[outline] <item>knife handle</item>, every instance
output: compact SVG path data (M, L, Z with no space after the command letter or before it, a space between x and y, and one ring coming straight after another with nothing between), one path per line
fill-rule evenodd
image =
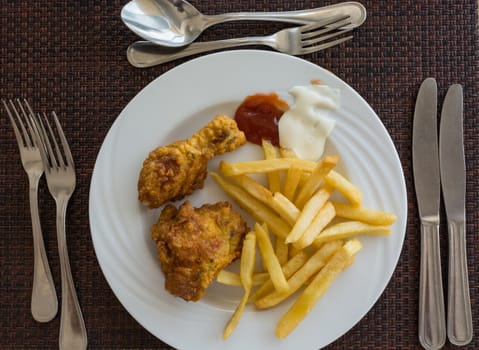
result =
M449 276L448 281L448 321L447 332L449 340L452 344L459 346L468 344L472 339L473 331L468 276L466 248L465 226L464 221L461 222L449 221L448 227L449 235L449 268L448 272Z
M421 255L419 297L419 339L423 348L430 350L440 349L445 343L446 332L443 289L442 280L440 254L439 231L439 225L437 221L431 222L423 221L421 224Z

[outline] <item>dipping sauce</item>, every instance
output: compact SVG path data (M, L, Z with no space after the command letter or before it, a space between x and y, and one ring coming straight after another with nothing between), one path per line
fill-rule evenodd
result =
M323 84L315 84L307 86L295 86L289 91L294 98L295 102L288 111L284 113L278 125L280 142L280 146L284 148L292 149L299 158L316 161L322 156L324 149L326 140L335 125L334 114L339 105L339 90L335 89Z
M262 139L269 140L274 146L279 146L279 141L278 124L281 117L285 111L289 109L288 103L280 99L276 93L263 94L259 93L247 97L237 109L234 117L239 129L244 132L247 140L256 144L261 145Z

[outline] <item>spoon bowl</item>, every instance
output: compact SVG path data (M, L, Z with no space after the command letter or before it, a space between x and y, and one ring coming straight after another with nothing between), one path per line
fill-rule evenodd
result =
M366 20L366 10L363 5L357 2L345 2L337 4L313 9L281 12L242 12L213 15L205 15L198 11L195 7L185 0L132 0L124 6L121 12L121 17L125 25L140 37L159 45L170 47L179 47L188 45L196 39L204 30L213 25L220 23L237 20L253 20L286 22L300 24L308 24L329 17L341 15L349 15L351 23L344 28L354 28L359 26Z

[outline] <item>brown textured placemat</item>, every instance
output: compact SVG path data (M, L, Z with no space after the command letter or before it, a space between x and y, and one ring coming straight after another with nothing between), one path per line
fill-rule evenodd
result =
M127 45L137 38L121 23L119 12L126 1L2 1L0 8L0 98L27 97L39 111L55 109L60 115L77 165L77 190L68 208L68 237L72 270L89 335L89 349L172 349L146 331L128 314L113 294L103 276L94 253L88 222L88 196L91 173L102 141L115 118L135 94L156 77L183 61L143 70L131 67L124 56ZM445 1L385 0L363 2L368 11L368 20L355 33L355 39L340 47L304 57L332 71L356 89L373 107L389 131L396 146L404 169L409 199L409 214L406 239L397 268L384 293L368 314L351 330L327 348L332 349L418 349L417 322L419 251L418 217L412 182L411 155L411 124L416 92L421 81L430 75L437 79L441 99L450 83L463 83L465 96L465 146L467 165L467 235L471 298L475 320L479 314L479 241L478 188L479 170L477 153L479 100L478 83L477 1ZM32 245L26 176L21 166L14 135L3 110L0 116L0 349L48 349L57 347L59 317L46 324L35 323L29 313L32 272ZM268 0L193 1L203 12L296 10L334 3L330 1ZM44 236L56 286L60 285L58 255L56 251L54 205L43 181L39 193ZM231 23L210 29L201 39L217 39L235 35L266 34L279 28L279 24L261 24ZM475 337L467 349L479 349L479 322L474 322ZM446 272L447 241L443 222L443 267ZM447 342L446 348L455 348Z

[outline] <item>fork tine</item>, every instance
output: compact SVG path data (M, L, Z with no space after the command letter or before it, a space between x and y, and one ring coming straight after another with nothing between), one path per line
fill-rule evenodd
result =
M301 30L301 38L302 40L311 38L330 32L337 30L350 24L351 24L351 21L347 20L343 20L330 25L329 25L325 27L324 26L316 28L316 29L307 31ZM355 29L353 28L345 28L342 30L347 30L349 31Z
M53 116L56 124L58 134L60 138L63 148L65 156L65 159L68 166L74 166L74 163L70 148L67 141L60 123L55 111L52 111Z
M17 120L20 125L20 127L22 131L25 146L29 148L33 147L33 140L32 140L22 119L22 115L19 113L12 100L10 100L10 104L17 118ZM23 115L23 119L27 122L28 122L28 117L23 108L23 107L18 99L16 99L19 108Z
M43 129L45 145L47 149L48 153L48 158L50 162L50 166L54 168L64 167L63 158L54 133L46 114L47 113L43 113L43 118L45 122L44 124L41 117L39 114L38 119L40 120L42 131Z
M44 168L47 169L49 165L45 160L46 158L47 160L47 146L45 141L44 132L42 129L41 121L37 115L38 114L32 113L29 116L30 121L32 126L34 139L37 144L41 154L42 161L44 165Z
M48 135L43 123L42 118L40 113L35 114L31 114L32 123L34 127L35 135L37 142L43 147L39 147L45 171L47 172L51 171L51 168L57 166L53 163L54 159L53 151L49 139Z
M302 54L309 54L314 52L323 50L340 44L353 38L352 34L351 36L341 38L334 41L332 41L318 45L310 46L302 49Z
M319 42L327 40L338 36L347 32L349 32L353 30L352 28L347 28L349 29L345 29L326 35L321 35L318 37L312 39L301 41L303 47L306 48L315 44Z
M57 157L53 156L53 159L59 167L64 167L63 157L62 156L60 148L58 144L56 135L51 125L46 113L43 113L43 116L46 122L47 127L54 147L54 151L56 152L56 156Z
M2 98L2 102L11 122L17 142L20 148L21 147L25 147L25 142L15 121L15 119L12 114L5 100L3 99ZM9 102L11 103L11 99Z
M29 112L30 116L34 116L35 114L32 109L30 105L26 99L23 99L23 103L27 108ZM33 121L30 117L30 120L33 124Z
M22 103L20 99L16 99L16 101L22 113L27 126L27 128L23 127L22 129L26 129L28 128L28 132L25 130L26 134L25 138L28 139L28 143L29 147L37 146L37 143L34 136L33 122L29 116L31 114L33 114L32 108L31 108L26 99L24 99L24 103L26 104L28 111L28 113L26 112Z
M34 146L32 135L27 130L21 116L12 100L9 100L10 108L7 104L2 98L2 101L12 124L17 141L20 147L25 147L30 148ZM28 117L18 99L17 98L17 103L18 103L28 127L31 127L28 123ZM13 113L9 110L12 109ZM20 127L19 129L18 124Z
M9 100L11 106L14 111L17 120L20 125L22 132L24 143L25 146L29 148L33 146L33 143L22 119L22 117L15 106L15 105L11 99L10 102ZM24 118L27 119L27 116L20 103L18 99L17 100L17 104L19 105L20 109L23 114Z
M328 28L335 23L346 20L351 16L348 15L339 15L337 16L329 17L322 20L317 21L310 24L307 24L300 27L301 29L301 33L304 33L328 26ZM351 23L344 23L340 26L344 26Z
M45 112L42 119L42 115L38 114L36 118L37 129L39 138L41 139L44 145L45 154L44 155L49 167L56 168L64 168L68 166L74 167L72 154L59 120L57 115L53 110L52 114L55 125L53 128ZM60 148L59 142L62 143Z

